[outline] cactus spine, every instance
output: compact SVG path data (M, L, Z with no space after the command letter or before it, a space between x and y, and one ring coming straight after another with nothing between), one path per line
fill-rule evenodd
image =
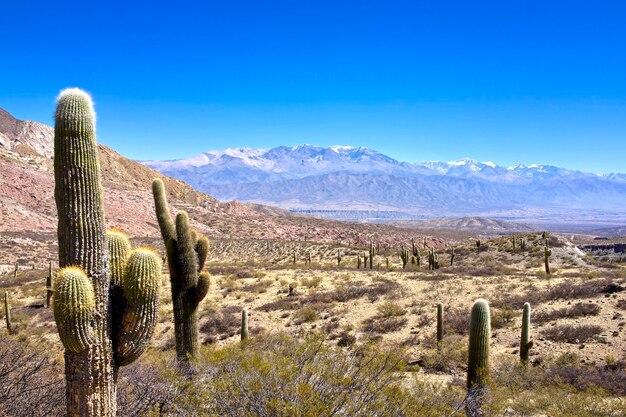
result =
M52 263L50 260L49 265L49 267L48 274L46 278L46 308L50 308L52 296L53 296L53 287L52 289L53 281L53 276Z
M438 346L440 346L443 340L444 331L443 324L443 316L444 314L443 309L443 305L442 303L438 303L437 308L437 342Z
M198 354L198 326L197 307L207 294L210 284L209 274L202 271L208 254L209 244L208 239L191 229L187 212L181 211L177 214L175 224L170 217L164 185L160 179L155 179L153 183L153 192L156 214L167 252L168 265L170 273L171 289L173 304L175 335L177 358L179 362L185 362L190 358L196 358Z
M10 307L8 291L5 291L4 300L5 320L8 334L12 334L13 332L11 316L11 307Z
M240 332L241 342L244 343L248 338L248 311L245 307L242 311L241 329Z
M525 303L523 307L522 324L520 344L520 357L522 364L526 365L528 361L529 356L529 352L533 345L533 341L530 338L530 315L531 309L529 303Z
M91 98L81 90L71 89L62 92L59 97L55 117L54 158L55 186L55 198L58 214L59 270L54 282L53 309L60 337L65 349L66 399L68 416L113 417L117 412L115 379L118 367L131 361L120 349L119 338L127 329L118 327L115 317L129 313L124 298L118 299L111 289L109 262L107 254L103 205L103 194L95 133L95 119ZM132 344L146 347L152 332L144 332L140 339L133 335ZM146 322L139 312L135 312L133 319L137 324ZM157 321L155 316L149 320ZM121 289L118 294L124 295Z

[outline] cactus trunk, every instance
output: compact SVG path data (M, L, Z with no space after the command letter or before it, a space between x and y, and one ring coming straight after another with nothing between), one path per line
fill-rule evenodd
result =
M241 342L244 343L248 338L248 312L246 308L245 307L242 311L241 329L240 332Z
M111 337L111 318L109 314L109 272L105 241L105 225L103 207L103 193L95 134L95 117L90 97L79 90L66 90L60 95L55 116L54 168L55 174L55 197L58 215L59 268L74 266L82 268L91 281L93 288L95 314L92 319L94 342L87 348L79 352L65 351L66 396L68 416L116 416L116 388L115 381L117 369L114 364Z
M125 273L126 284L111 280L109 265L118 261L108 257L103 206L103 194L95 133L94 112L90 96L77 89L63 91L59 97L55 119L54 158L55 186L55 198L58 214L59 271L54 283L54 315L60 338L65 350L66 402L68 415L74 417L112 417L117 415L116 390L116 378L118 367L130 363L145 350L155 325L158 308L158 290L160 282L160 258L152 251L143 258L153 267L141 269L134 274ZM119 278L119 268L114 270L115 278ZM115 322L118 314L122 322Z

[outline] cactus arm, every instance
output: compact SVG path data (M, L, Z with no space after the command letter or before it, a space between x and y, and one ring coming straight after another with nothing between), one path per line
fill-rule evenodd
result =
M123 280L126 262L131 250L131 244L127 235L121 231L113 229L109 229L106 233L110 269L111 275L111 283L115 286L119 286Z
M210 242L205 236L201 235L197 239L195 246L195 250L198 260L198 267L196 271L201 272L205 265L208 254L210 247Z
M176 230L169 212L165 190L162 180L157 178L153 182L152 187L156 214L162 237L164 241L176 238Z
M198 283L196 287L196 291L195 300L196 304L200 302L204 299L208 292L210 288L210 275L206 272L201 272L198 278Z
M149 248L140 247L133 250L128 257L124 276L121 283L126 303L119 326L115 331L115 338L116 360L120 366L128 365L137 359L147 348L157 322L159 299L159 292L161 280L161 260L157 253Z
M66 350L75 353L83 352L95 343L95 336L92 326L92 322L96 314L96 307L94 290L91 282L82 269L77 267L66 267L58 271L54 287L54 316L61 341Z

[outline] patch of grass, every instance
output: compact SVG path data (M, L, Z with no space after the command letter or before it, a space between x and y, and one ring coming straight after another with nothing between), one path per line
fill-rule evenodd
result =
M407 319L403 317L389 317L385 318L376 317L364 320L362 330L365 332L375 334L384 334L397 331L404 327L407 323Z

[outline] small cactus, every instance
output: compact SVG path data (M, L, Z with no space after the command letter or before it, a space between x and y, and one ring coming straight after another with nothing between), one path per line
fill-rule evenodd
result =
M46 278L46 308L50 308L51 302L51 300L53 296L53 287L52 289L53 281L53 274L52 263L50 260L49 265L49 267L48 274Z
M437 342L438 346L440 346L443 340L444 332L444 326L443 322L444 316L443 305L442 303L438 303L437 308Z
M471 317L469 341L468 368L467 383L468 389L474 386L483 387L489 372L489 347L491 336L490 311L487 301L483 299L477 299L474 304L471 313Z
M11 307L10 305L8 291L5 291L4 299L5 321L8 334L12 334L13 332L12 322L11 317Z
M520 357L522 364L526 365L528 361L529 356L529 352L533 345L533 341L530 338L530 316L531 308L529 303L525 303L523 307L522 324L520 344Z
M248 311L245 307L242 311L241 327L240 332L241 342L244 343L248 338Z
M337 251L337 265L340 266L342 258L341 250L339 248Z
M466 404L466 412L468 416L482 416L481 408L486 382L489 376L489 347L491 336L490 311L487 301L483 299L477 299L472 307L471 316L469 342L467 380L468 396Z
M544 241L544 262L546 274L549 275L551 274L550 266L549 263L550 257L552 253L551 249L549 249L548 245L548 241L547 237Z
M401 252L400 256L402 261L402 268L405 269L408 263L409 259L409 254L408 249L405 248L404 245L401 245Z

